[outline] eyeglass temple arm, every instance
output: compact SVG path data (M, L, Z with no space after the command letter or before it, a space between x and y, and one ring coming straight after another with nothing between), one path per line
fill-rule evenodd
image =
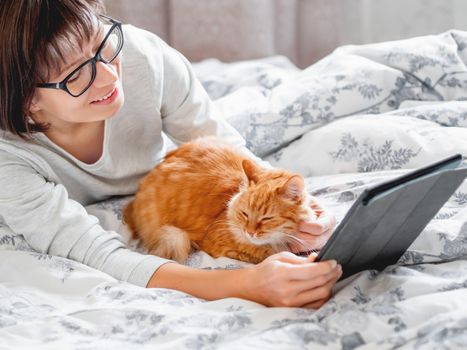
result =
M36 85L37 87L48 88L60 89L61 85L61 83L40 83Z

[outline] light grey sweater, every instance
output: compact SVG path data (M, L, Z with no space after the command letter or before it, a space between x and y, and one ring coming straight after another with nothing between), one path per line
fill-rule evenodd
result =
M124 26L125 43L123 49L123 64L122 75L125 103L117 115L105 121L105 137L102 157L93 164L83 163L52 142L43 133L36 133L32 141L24 141L8 132L0 131L0 225L6 225L14 232L23 235L32 248L40 252L69 258L83 263L107 273L120 280L127 281L140 286L146 286L153 273L163 264L170 261L159 257L141 254L130 250L122 243L118 234L101 227L97 218L88 214L84 206L118 195L130 195L136 192L139 180L161 160L168 150L179 144L204 135L217 135L246 151L243 139L232 127L216 115L213 105L199 81L195 77L189 62L179 53L154 34L131 26Z

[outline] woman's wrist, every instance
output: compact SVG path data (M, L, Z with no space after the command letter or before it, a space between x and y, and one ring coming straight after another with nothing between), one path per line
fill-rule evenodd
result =
M252 300L251 291L251 287L253 271L251 267L239 269L225 270L224 269L212 270L199 269L175 263L166 263L157 269L149 281L147 287L150 288L164 288L177 290L208 300L214 300L231 297L235 297Z

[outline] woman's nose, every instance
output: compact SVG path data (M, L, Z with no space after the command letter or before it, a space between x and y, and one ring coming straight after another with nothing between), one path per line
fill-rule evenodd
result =
M96 63L96 77L94 83L95 87L104 87L112 84L116 82L119 78L117 71L117 67L115 65L111 64L107 64L100 61Z

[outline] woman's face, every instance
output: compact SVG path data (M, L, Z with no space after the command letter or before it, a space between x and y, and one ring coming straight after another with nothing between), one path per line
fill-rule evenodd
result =
M43 123L50 123L52 129L71 129L79 123L85 123L105 120L115 115L123 105L124 98L121 81L121 53L109 64L101 62L96 62L96 77L91 86L80 97L73 97L65 91L57 89L36 88L30 111L33 120ZM85 43L82 52L70 52L68 62L61 68L59 73L52 74L49 82L60 82L82 63L94 55L106 35L106 31L101 27L100 31L91 42Z

